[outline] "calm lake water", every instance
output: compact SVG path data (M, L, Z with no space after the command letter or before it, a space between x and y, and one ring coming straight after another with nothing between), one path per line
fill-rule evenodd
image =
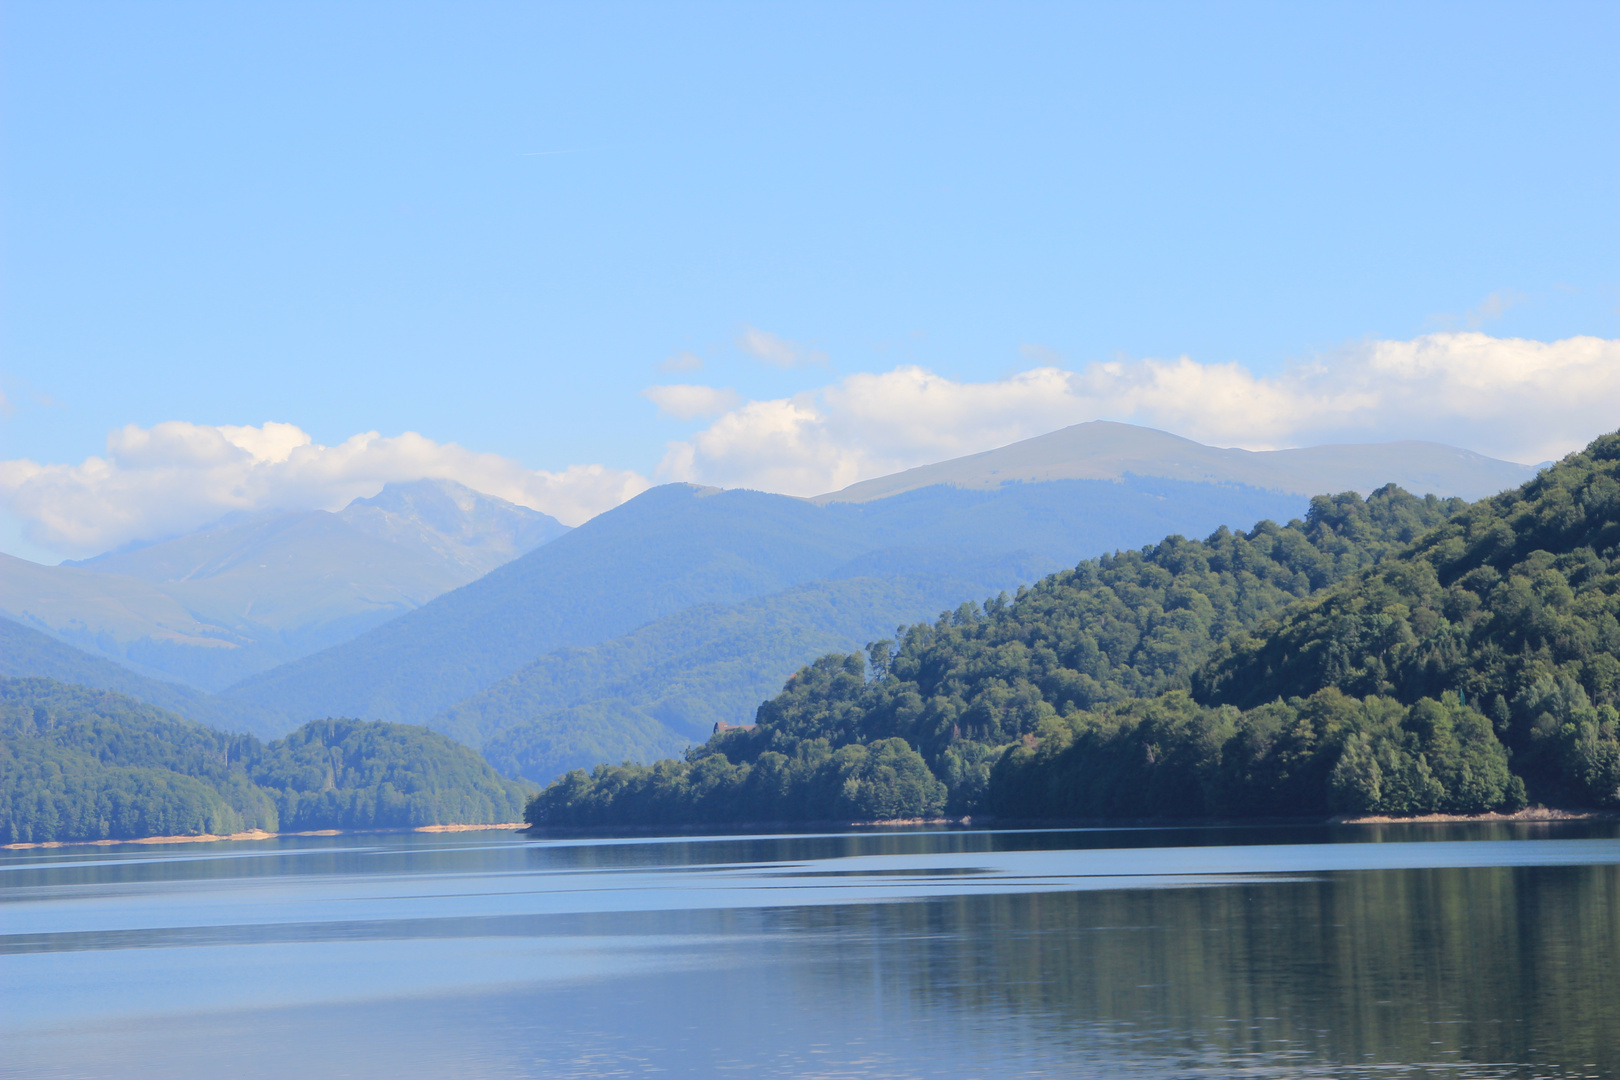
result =
M348 836L164 847L75 848L0 853L0 1075L8 1077L844 1077L1620 1077L1620 830L1613 824L901 832L539 842L514 834Z

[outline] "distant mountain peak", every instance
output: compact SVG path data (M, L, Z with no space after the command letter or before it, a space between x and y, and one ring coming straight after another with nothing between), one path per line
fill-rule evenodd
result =
M1535 475L1535 468L1438 443L1413 440L1386 443L1344 444L1266 451L1211 447L1155 428L1100 420L1075 425L991 450L860 482L811 500L817 503L866 502L937 484L985 491L1006 483L1064 480L1117 480L1130 476L1197 482L1238 483L1267 490L1309 495L1354 490L1365 495L1391 481L1414 493L1477 498L1520 484Z
M349 526L380 540L426 548L481 574L567 531L567 527L548 515L475 490L451 479L425 478L416 481L387 483L376 496L354 500L335 516Z
M522 513L540 515L535 511L478 491L451 479L443 478L423 478L413 481L386 482L377 495L367 498L355 498L343 509L347 510L358 507L377 507L388 511L400 512L426 505L449 503L464 512L471 512L482 500L496 503Z

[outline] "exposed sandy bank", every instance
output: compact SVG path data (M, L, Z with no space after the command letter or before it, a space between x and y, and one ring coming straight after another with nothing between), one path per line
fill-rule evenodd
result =
M1541 807L1532 807L1512 813L1493 812L1473 815L1433 814L1405 817L1377 816L1340 816L1329 819L1330 824L1450 823L1485 822L1539 822L1608 819L1618 816L1613 812L1601 810L1569 810Z
M970 817L955 818L939 817L933 818L908 818L886 819L840 823L852 827L878 827L953 824L960 825L970 825L974 819Z
M256 829L227 835L211 834L160 836L126 839L110 839L16 843L0 846L0 850L13 850L51 848L74 846L111 846L125 844L139 844L144 845L259 840L283 837L319 837L344 835L346 831L333 829L283 833L274 833ZM431 833L485 830L523 830L529 828L526 822L512 823L429 825L408 829L364 830L348 830L352 834L370 834L416 832Z

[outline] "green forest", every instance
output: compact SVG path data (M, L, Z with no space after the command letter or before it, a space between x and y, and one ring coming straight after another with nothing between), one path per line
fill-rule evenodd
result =
M268 743L203 727L122 694L40 678L0 679L0 843L134 838L153 835L224 834L256 828L269 831L405 827L448 822L515 821L533 786L497 776L476 752L423 727L331 719L309 723L283 738Z
M1013 818L1460 812L1519 808L1530 799L1587 806L1620 805L1620 660L1620 435L1608 435L1519 488L1475 503L1414 497L1390 485L1364 500L1352 493L1314 499L1305 520L1216 533L1201 542L1172 535L1158 545L1092 560L980 606L972 603L869 646L866 655L828 655L803 669L758 710L755 727L724 731L679 759L574 771L531 800L526 816L535 825L582 826L995 814Z

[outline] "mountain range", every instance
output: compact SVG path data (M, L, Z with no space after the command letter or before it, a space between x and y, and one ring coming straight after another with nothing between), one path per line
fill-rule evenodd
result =
M307 523L295 515L239 522L71 567L0 566L0 609L76 645L91 645L141 674L215 690L204 706L267 738L329 714L422 723L482 749L501 769L543 781L579 764L669 753L708 734L717 721L740 723L795 670L828 651L850 649L972 597L990 596L1104 552L1303 514L1312 493L1373 490L1393 481L1418 492L1473 496L1525 481L1535 470L1433 443L1409 443L1264 452L1222 450L1128 424L1094 423L808 499L680 484L662 485L572 530L462 489L506 539L481 545L469 510L436 519L423 510L431 491L405 499L404 486ZM79 623L19 611L10 598L44 571L92 615L92 598L131 627L123 638L79 615ZM359 551L361 539L418 553L417 578L316 573L328 550ZM229 648L254 659L228 687L229 665L213 659L207 686L171 656ZM294 655L276 667L262 661L270 647L243 622L264 603L283 624L276 647ZM210 581L229 602L210 607L180 586ZM493 562L508 550L517 556L477 577L469 549ZM341 524L346 546L317 539ZM160 704L186 713L171 685ZM453 557L463 578L447 587ZM283 563L247 553L275 549ZM137 616L155 630L139 640ZM322 632L336 641L311 649Z
M339 512L310 511L233 515L193 533L50 568L0 555L0 613L154 678L217 691L249 675L346 640L472 580L568 531L547 515L472 490L450 480L429 480L387 485L376 496L355 500Z

